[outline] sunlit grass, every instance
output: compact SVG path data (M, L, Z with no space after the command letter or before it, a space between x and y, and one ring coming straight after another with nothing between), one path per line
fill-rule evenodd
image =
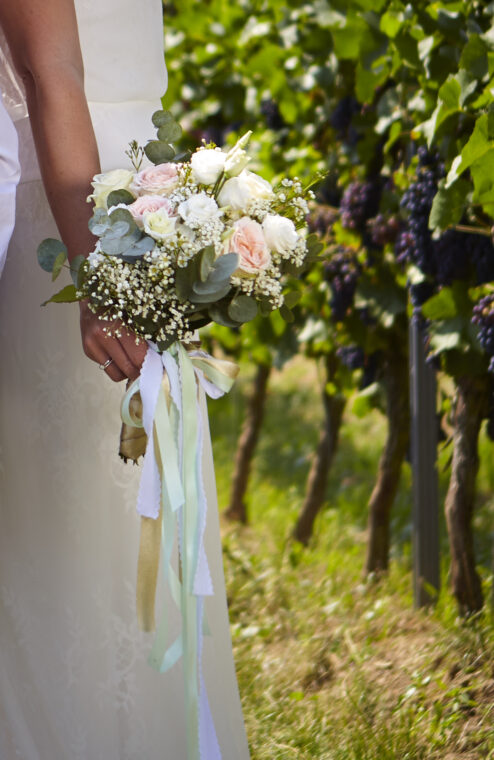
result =
M447 540L443 519L441 525L443 587L435 610L413 610L410 534L410 470L406 464L393 516L392 559L389 576L378 581L362 581L366 544L366 508L386 427L378 411L361 420L353 417L349 406L327 491L327 504L318 518L312 543L306 550L290 539L302 501L309 462L318 434L319 406L317 377L310 365L298 362L273 377L266 418L253 469L248 498L250 524L246 527L224 523L225 566L237 670L253 760L322 758L328 760L411 760L494 759L494 624L491 610L468 622L458 620L455 603L447 589ZM221 510L227 506L235 445L242 417L243 395L250 374L248 369L230 397L210 405ZM490 561L494 479L493 446L483 438L476 525L479 563L488 599L491 580ZM447 472L441 472L441 494L447 488ZM441 469L450 455L445 450L441 456Z

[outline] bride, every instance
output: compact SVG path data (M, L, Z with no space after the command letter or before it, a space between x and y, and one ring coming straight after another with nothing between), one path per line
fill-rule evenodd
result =
M8 41L14 64L12 68L5 41L0 37L0 85L10 117L0 99L0 271L0 391L0 757L4 760L187 760L182 672L178 663L166 676L156 673L145 663L152 641L136 629L134 596L139 524L134 509L138 471L117 458L121 387L111 382L136 377L145 351L129 335L107 339L100 322L82 305L79 325L75 307L39 307L51 294L53 286L36 264L36 247L43 238L58 236L56 224L71 256L91 251L93 243L87 228L89 181L96 172L122 166L128 141L135 139L142 144L153 135L150 118L167 86L163 59L161 0L74 0L49 0L1 0L0 25ZM206 545L216 595L205 605L212 635L204 639L204 668L210 703L223 760L244 760L248 753L231 651L210 446L204 452L209 503ZM15 203L15 226L6 257L5 252L13 225Z

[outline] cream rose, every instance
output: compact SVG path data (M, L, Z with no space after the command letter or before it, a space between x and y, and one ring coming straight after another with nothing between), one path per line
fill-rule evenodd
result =
M135 174L127 170L117 169L108 172L95 175L91 184L94 190L93 194L88 197L88 201L93 201L96 208L106 208L108 195L115 190L129 189Z
M282 254L286 254L293 250L297 244L298 240L298 235L293 221L280 215L275 215L267 214L263 221L262 226L266 242L270 250Z
M252 134L251 130L239 139L234 147L230 149L226 156L224 169L226 177L231 177L238 176L251 160L244 149L248 143Z
M243 217L233 224L233 233L227 242L227 252L236 252L239 256L239 269L243 272L252 275L256 274L268 268L271 263L271 257L266 243L261 225L248 217Z
M273 195L273 191L270 183L254 173L244 169L238 176L227 180L219 194L218 201L220 207L229 207L235 211L247 212L250 204L257 199L270 199Z
M173 163L165 163L147 168L136 174L133 181L130 189L138 196L151 194L156 195L168 195L174 190L179 182L177 165Z
M220 148L211 149L203 148L196 151L192 156L190 162L192 169L192 177L197 183L207 185L212 185L218 180L224 169L226 159L226 155Z
M169 216L166 208L162 207L155 211L144 214L143 221L144 231L156 240L160 242L165 242L174 237L177 218Z
M126 206L127 209L131 214L138 226L143 227L144 214L154 212L161 208L164 208L169 216L173 216L173 206L169 199L163 196L157 195L144 195L137 198L135 202Z
M198 227L213 218L219 216L220 211L215 200L204 192L201 192L191 196L185 201L179 204L178 209L179 214L187 225L192 228Z

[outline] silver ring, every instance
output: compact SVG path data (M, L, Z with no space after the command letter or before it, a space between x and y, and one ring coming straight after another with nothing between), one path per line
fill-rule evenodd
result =
M99 369L104 370L105 370L112 364L113 360L112 358L108 358L104 364L99 364Z

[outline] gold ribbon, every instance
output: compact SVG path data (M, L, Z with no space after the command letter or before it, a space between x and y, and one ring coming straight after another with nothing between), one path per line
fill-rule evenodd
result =
M155 602L162 533L162 509L158 519L141 516L140 544L137 571L136 598L137 620L142 631L149 632L155 630ZM120 440L120 455L125 461L130 460L137 464L138 459L145 454L147 439L146 434L142 426L142 401L136 383L129 383L122 406L127 403L128 410L127 421L123 422ZM238 366L226 360L217 359L203 352L192 351L188 354L194 367L203 372L206 378L225 393L230 389L239 371ZM170 385L167 373L163 372L162 386L168 410L171 404ZM163 473L160 450L157 440L156 426L154 429L155 451L159 472Z

